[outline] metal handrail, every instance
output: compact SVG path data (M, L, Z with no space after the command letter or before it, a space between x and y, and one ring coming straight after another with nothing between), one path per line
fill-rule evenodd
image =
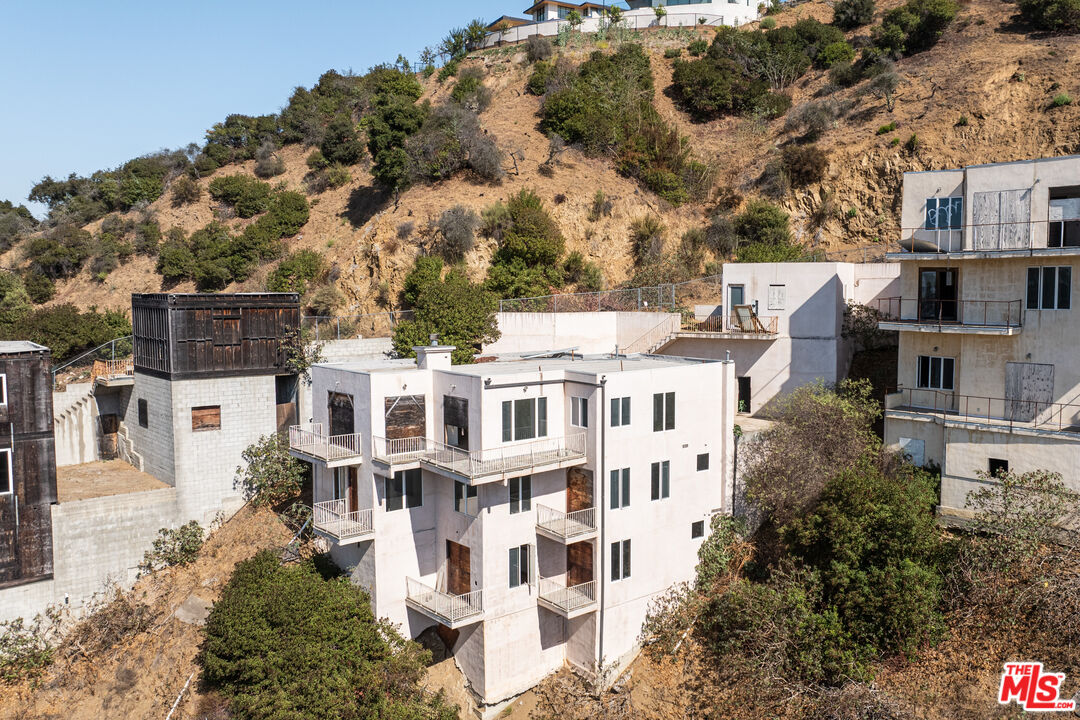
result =
M378 436L372 436L373 446L372 455L373 459L389 464L393 462L408 462L412 460L419 459L432 450L431 442L426 437L418 436L389 439Z
M57 373L69 367L83 359L109 346L111 355L110 359L116 359L116 343L125 340L133 340L133 335L128 335L111 340L83 353L75 358L59 366L53 368L52 375L54 384Z
M336 460L357 457L362 454L361 437L359 433L333 435L328 436L323 431L323 426L321 423L289 426L289 442L290 448L323 460Z
M572 586L567 586L563 583L550 578L540 577L539 582L539 588L538 595L541 599L554 605L564 611L569 612L589 606L596 602L595 581L590 581Z
M432 613L441 619L446 620L448 624L483 614L483 590L477 590L461 595L455 595L437 590L415 579L406 577L406 598Z
M133 376L134 369L133 358L127 358L116 360L95 360L91 370L91 382L96 381L99 377L106 378Z
M624 347L618 349L621 354L631 354L650 351L661 342L672 335L679 329L678 319L670 315L664 317L661 321Z
M588 508L571 512L563 512L538 503L536 507L537 516L536 523L537 527L557 535L562 538L567 539L590 533L596 530L595 517L595 508Z
M422 460L432 465L471 477L527 469L540 464L585 456L586 434L582 430L562 437L545 438L483 450L464 450L434 441L429 441L433 449L425 454Z
M909 388L898 388L886 395L886 410L901 410L909 408L915 411L928 411L942 416L982 422L1008 428L1052 430L1060 432L1080 433L1080 404L1070 403L1054 403L987 396L966 395L933 389Z
M370 508L351 511L347 510L347 502L343 499L314 503L313 508L313 522L316 529L339 539L345 539L373 533L372 512Z
M1023 300L932 300L898 297L878 298L877 308L880 319L885 321L921 324L985 327L1021 327L1023 320Z

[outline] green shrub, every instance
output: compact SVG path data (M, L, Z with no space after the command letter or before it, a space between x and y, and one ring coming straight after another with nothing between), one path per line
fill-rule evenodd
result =
M29 340L48 347L52 350L53 362L59 364L111 340L131 334L130 322L122 311L112 311L98 312L94 306L84 312L69 303L35 310L9 325L0 325L0 340Z
M546 93L548 81L553 74L555 67L553 63L546 61L538 61L535 66L527 81L526 88L529 93L538 96L542 96Z
M33 621L27 622L21 617L0 623L0 681L13 684L40 676L55 659L58 641L60 640L60 610L51 608L35 617Z
M1074 33L1080 31L1080 0L1019 0L1018 4L1021 17L1038 28L1057 32Z
M270 178L285 173L285 164L283 159L277 155L278 146L272 139L266 138L256 151L254 171L255 175L261 178Z
M449 105L435 110L420 130L406 141L405 150L408 156L410 172L413 179L440 180L447 179L459 172L468 169L484 180L495 181L503 177L502 156L492 136L484 132L475 114L462 107Z
M472 112L481 113L490 105L493 95L490 89L483 85L483 71L476 67L468 67L460 73L451 94L452 100Z
M308 293L309 283L322 277L326 270L325 262L321 254L317 251L304 249L296 251L281 261L278 265L270 274L267 281L267 290L271 292L295 292L302 295Z
M441 255L449 262L457 262L463 259L466 253L472 249L475 241L475 232L481 221L479 216L472 210L459 204L443 212L435 225L443 239L437 246Z
M587 218L593 223L604 217L610 216L613 208L613 204L610 198L607 197L603 191L598 189L595 193Z
M271 192L271 186L267 183L242 175L220 176L212 180L208 187L209 193L213 199L233 207L239 217L246 218L265 212L269 207Z
M484 345L498 339L499 332L495 317L498 302L494 294L470 282L462 272L454 269L441 278L442 261L437 258L419 257L404 284L403 298L414 308L413 318L398 324L395 328L393 338L394 349L401 357L412 357L416 354L411 348L428 344L430 334L437 334L441 343L453 345L452 362L456 364L470 363Z
M777 24L775 18L771 17L766 17L761 20L759 24L761 29L768 30L776 28Z
M245 465L236 468L236 483L243 491L245 499L255 506L277 506L299 497L303 482L304 472L303 465L290 455L287 439L278 434L272 434L262 437L243 451L242 456Z
M144 553L143 560L139 567L142 572L151 573L163 568L187 565L195 561L204 541L204 530L196 520L176 528L160 528L158 538L153 541L152 549Z
M921 146L921 142L916 133L912 133L908 139L904 144L904 148L910 153L916 152Z
M955 124L956 127L963 127L968 126L969 122L967 115L961 115Z
M42 304L47 302L52 299L55 293L55 284L53 280L42 273L30 271L23 276L24 287L31 301L36 304Z
M754 200L749 202L743 212L735 217L733 223L733 228L742 243L758 242L768 245L787 245L790 241L789 217L779 207L762 200Z
M351 173L347 167L339 163L335 163L324 171L327 185L331 188L339 188L344 186L352 181L352 177Z
M313 171L316 171L324 169L328 167L330 163L319 149L314 149L308 156L305 161L308 168Z
M428 696L420 685L430 653L400 635L392 624L375 619L367 593L344 578L326 579L310 560L283 566L276 552L265 550L238 564L206 621L204 643L199 656L204 683L228 699L229 713L234 717L264 720L298 717L353 718L368 717L455 720L458 708L445 704L441 694Z
M874 0L837 0L833 7L833 24L844 30L849 30L872 23L876 8Z
M789 243L779 244L772 244L752 241L740 245L736 252L735 261L742 263L764 263L795 262L803 259L802 249Z
M534 63L547 60L552 57L554 53L554 49L551 42L548 38L538 35L530 35L526 43L526 52L527 58L530 63Z
M449 79L457 74L459 68L460 62L458 59L452 59L443 66L439 71L437 77L438 82L442 83Z
M687 47L687 51L691 56L698 57L705 54L708 48L708 44L705 40L699 39L690 43Z
M320 152L328 163L339 163L343 165L353 165L357 163L363 158L364 146L360 138L356 125L349 116L344 114L334 118L328 126L319 148Z
M196 203L201 199L202 189L198 182L188 175L182 175L172 182L172 203L173 207L181 207Z
M135 234L134 251L139 254L144 255L153 256L157 254L159 246L162 240L162 233L159 225L156 220L149 218L145 218L135 226Z
M1053 97L1051 104L1054 107L1060 107L1072 104L1072 98L1066 93L1059 93Z
M829 70L829 78L832 83L841 87L850 87L856 84L863 79L863 72L861 66L851 62L839 61L832 66Z
M878 136L890 133L896 130L897 126L897 121L891 121L891 122L878 128L876 132Z
M522 190L506 203L505 227L500 230L497 248L484 286L500 297L525 297L545 294L553 287L560 287L564 279L561 262L565 244L565 240L555 221L545 209L539 197L529 190Z
M824 68L831 68L838 63L845 62L849 63L855 59L855 53L851 45L844 41L837 41L823 47L817 58L819 65Z
M812 145L789 145L784 147L781 154L782 160L787 175L793 187L800 187L819 182L823 179L828 165L828 154L818 146Z
M62 225L53 229L49 234L32 239L27 246L26 254L34 271L39 272L51 279L67 278L76 275L92 253L92 235L87 231L71 225Z
M906 4L886 12L880 25L874 28L872 35L875 46L885 53L894 57L913 54L926 50L935 45L948 25L952 22L958 10L957 4L952 0L909 0Z
M664 57L668 59L672 59L680 57L682 55L683 49L681 48L669 48L664 51Z
M659 258L662 253L666 229L658 216L648 214L633 220L630 225L630 233L631 247L635 262L639 266L644 265Z

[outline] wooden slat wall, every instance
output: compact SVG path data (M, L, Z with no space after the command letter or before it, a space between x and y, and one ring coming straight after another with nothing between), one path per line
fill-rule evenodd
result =
M0 447L12 449L12 472L13 494L0 496L0 587L50 576L53 572L51 518L51 504L56 502L55 454L52 430L51 359L47 353L22 353L14 355L0 356L0 373L7 375L8 405L0 407Z
M221 428L221 411L220 406L207 406L203 407L193 407L191 411L191 423L193 431L208 430L213 430Z

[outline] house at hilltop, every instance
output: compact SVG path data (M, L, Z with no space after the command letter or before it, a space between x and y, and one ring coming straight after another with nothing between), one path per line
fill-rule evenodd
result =
M1080 316L1074 308L1074 279L1080 271L1080 155L904 174L901 251L889 257L900 265L901 295L878 303L883 316L879 327L900 332L897 390L886 399L885 442L906 452L916 464L933 464L941 467L941 510L946 513L963 513L968 494L984 484L977 473L1044 469L1059 472L1071 488L1080 489L1075 469L1080 465L1080 369L1075 348L1080 331Z

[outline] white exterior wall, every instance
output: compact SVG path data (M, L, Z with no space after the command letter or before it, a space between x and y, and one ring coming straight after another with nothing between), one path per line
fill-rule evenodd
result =
M397 623L412 637L436 623L426 615L406 607L405 596L407 576L439 589L446 589L446 540L469 546L472 589L484 591L484 620L461 628L454 652L473 689L489 705L521 693L567 661L585 669L631 658L649 601L675 583L692 580L701 538L691 538L691 523L699 519L708 528L710 514L731 511L732 475L734 364L652 360L646 370L638 367L640 360L607 361L603 371L591 371L588 359L549 370L539 361L504 362L485 384L485 365L439 370L384 368L368 371L324 364L312 369L314 421L327 421L326 392L351 393L365 456L359 467L361 508L370 498L375 539L331 549L336 563L350 570L354 581L370 590L376 613ZM580 430L570 425L570 396L590 399L585 463L579 467L592 473L594 503L600 531L592 543L594 579L599 587L597 610L569 621L537 604L538 585L508 586L509 548L526 544L536 547L534 576L566 581L566 543L549 540L536 532L536 506L566 509L567 469L532 473L532 511L509 513L507 478L486 477L478 481L479 515L473 518L453 510L453 480L439 472L423 470L423 505L418 508L386 512L381 475L371 461L371 436L382 436L384 399L404 394L425 396L427 437L443 441L442 397L447 394L468 398L471 449L506 447L501 438L501 402L542 395L547 398L549 439ZM604 475L609 468L631 467L631 506L610 511ZM611 584L606 546L626 538L632 542L632 577ZM676 429L652 432L652 393L676 392ZM651 462L671 461L670 498L650 501ZM611 398L631 396L631 426L605 427ZM315 502L331 498L331 471L316 464ZM709 470L696 471L697 454L710 453Z
M680 317L678 313L655 312L564 312L542 313L520 312L500 312L495 316L501 333L500 339L484 347L484 354L502 354L535 352L574 348L581 354L610 353L617 347L626 348L661 325L667 325L672 333L679 328Z

